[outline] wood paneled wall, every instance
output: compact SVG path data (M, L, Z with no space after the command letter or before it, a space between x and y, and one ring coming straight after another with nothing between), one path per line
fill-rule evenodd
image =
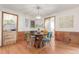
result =
M55 35L56 40L63 41L61 42L73 43L79 44L79 32L67 32L57 31L56 30Z
M18 32L18 37L17 42L20 41L24 41L25 37L24 33L26 32Z
M68 43L74 43L79 44L79 32L65 32L59 31L55 31L55 38L56 40ZM18 37L17 41L23 41L25 39L25 35L23 34L26 32L18 32Z

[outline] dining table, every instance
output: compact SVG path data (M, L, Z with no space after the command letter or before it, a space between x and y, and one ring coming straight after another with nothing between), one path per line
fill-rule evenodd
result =
M45 34L35 34L35 38L34 47L37 48L41 48L43 46L43 42L42 42L44 35Z

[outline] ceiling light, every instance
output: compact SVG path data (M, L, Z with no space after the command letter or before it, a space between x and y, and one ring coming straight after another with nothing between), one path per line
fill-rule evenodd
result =
M41 16L36 16L36 19L41 19Z
M41 17L39 13L41 13L39 11L40 7L38 5L36 8L38 12L37 11L36 19L41 19Z

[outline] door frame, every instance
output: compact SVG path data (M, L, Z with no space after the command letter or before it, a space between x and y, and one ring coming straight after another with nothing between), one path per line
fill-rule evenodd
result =
M56 16L49 16L51 17L44 18L44 30L45 28L45 20L49 18L54 17L54 41L56 37L56 33L55 35L56 31Z
M1 45L2 48L3 46L3 19L4 15L3 17L4 13L16 16L17 18L16 22L17 20L16 28L16 42L18 38L18 15L16 14L11 13L2 11L2 31L1 29L2 33L1 32L2 36Z
M54 33L56 28L55 26L56 22L56 16L51 16L49 17L44 18L44 29L45 27L45 23L46 19L53 17L54 17Z

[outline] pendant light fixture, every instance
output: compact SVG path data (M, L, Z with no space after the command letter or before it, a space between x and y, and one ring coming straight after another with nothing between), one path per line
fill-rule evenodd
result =
M36 19L41 19L40 12L39 13L40 7L38 6L36 7L37 11Z

